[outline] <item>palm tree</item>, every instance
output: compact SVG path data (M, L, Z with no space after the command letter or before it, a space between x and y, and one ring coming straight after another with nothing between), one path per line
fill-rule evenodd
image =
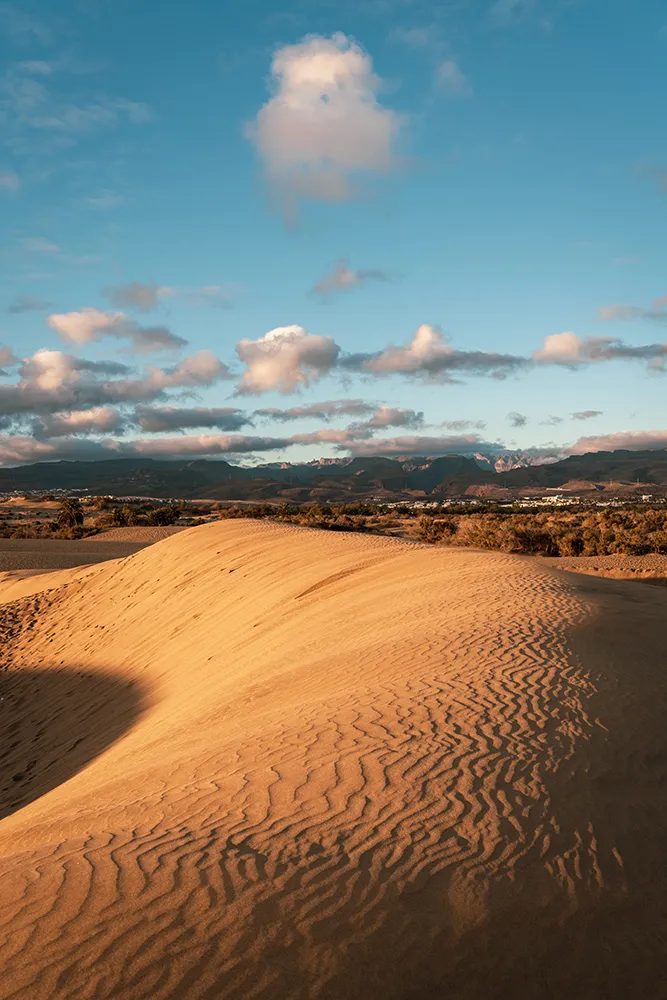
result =
M60 528L67 529L71 529L82 526L84 522L84 513L79 499L74 497L66 497L61 500L57 516L57 521Z

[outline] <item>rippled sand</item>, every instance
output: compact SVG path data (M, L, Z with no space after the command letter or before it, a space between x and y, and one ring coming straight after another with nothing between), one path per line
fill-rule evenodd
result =
M83 576L43 577L49 588L0 606L0 899L0 994L4 1000L159 1000L163 998L341 1000L656 998L666 996L667 698L667 592L563 573L532 559L422 546L394 540L235 521L187 530L121 561L88 568Z

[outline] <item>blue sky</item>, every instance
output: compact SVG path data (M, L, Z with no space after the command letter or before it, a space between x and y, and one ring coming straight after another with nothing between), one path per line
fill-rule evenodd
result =
M17 1L0 5L0 370L0 463L127 455L226 457L234 461L311 459L322 455L470 453L522 449L547 457L612 447L664 447L667 443L664 365L667 354L667 138L663 124L667 69L667 11L658 0L632 5L614 0L462 0L441 4L411 0L222 4L206 0L136 4L125 0L62 0L57 6Z

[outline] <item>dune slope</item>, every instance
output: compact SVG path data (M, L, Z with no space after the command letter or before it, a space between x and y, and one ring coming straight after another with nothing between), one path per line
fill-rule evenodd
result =
M134 1000L243 998L317 1000L659 997L667 994L662 958L666 935L667 770L665 617L667 593L629 583L575 577L527 559L257 523L227 522L188 530L119 562L97 565L59 587L0 606L0 727L0 994L4 1000Z

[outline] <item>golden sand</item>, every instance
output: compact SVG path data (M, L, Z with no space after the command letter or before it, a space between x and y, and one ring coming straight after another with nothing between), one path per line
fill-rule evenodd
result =
M126 559L31 580L44 586L0 607L3 671L0 675L0 994L3 1000L284 1000L508 1000L658 998L666 996L667 698L667 592L564 573L534 560L237 520L182 532Z

